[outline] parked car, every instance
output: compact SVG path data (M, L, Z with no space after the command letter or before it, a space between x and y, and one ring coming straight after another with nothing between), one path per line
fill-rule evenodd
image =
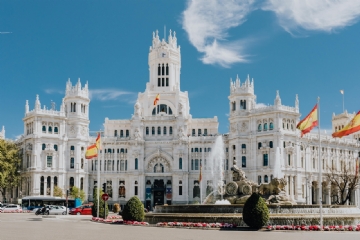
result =
M21 209L20 205L10 204L6 206L5 206L2 211L2 212L6 213L7 212L22 212L22 207Z
M73 208L70 213L72 215L92 215L92 205L88 204L84 204L86 205L82 205L76 208Z

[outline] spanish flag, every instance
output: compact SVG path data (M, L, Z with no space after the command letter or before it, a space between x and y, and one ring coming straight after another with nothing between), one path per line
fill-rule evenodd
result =
M158 104L156 103L160 100L160 96L161 95L157 94L154 101L154 105Z
M301 131L301 136L311 131L314 127L318 126L318 105L316 104L310 113L302 120L297 124L297 128Z
M202 165L200 160L200 169L199 178L199 182L203 181L202 180Z
M100 133L98 133L98 135L96 139L96 143L89 146L86 151L85 156L86 159L90 159L94 157L97 157L98 155L98 150L102 149L100 147Z
M338 137L340 138L344 136L346 136L355 132L360 131L360 110L355 116L350 122L350 123L340 130L332 134L332 135L334 138Z

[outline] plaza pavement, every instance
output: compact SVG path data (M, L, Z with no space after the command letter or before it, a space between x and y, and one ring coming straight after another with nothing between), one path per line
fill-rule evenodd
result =
M47 217L37 216L32 213L14 214L0 214L0 240L37 240L41 239L48 240L111 240L115 239L158 240L198 240L202 239L211 240L238 239L255 240L259 239L264 240L285 240L289 239L294 240L320 240L318 239L332 240L347 239L345 240L360 239L360 232L314 232L292 231L249 231L227 230L212 230L190 229L164 228L149 226L145 227L139 226L113 225L90 222L91 216L56 216Z

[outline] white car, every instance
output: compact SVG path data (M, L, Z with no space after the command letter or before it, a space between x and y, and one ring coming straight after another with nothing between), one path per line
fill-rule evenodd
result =
M22 212L22 208L18 205L12 204L5 206L2 211L3 213L16 212Z
M49 211L49 215L66 215L66 207L62 206L50 206Z

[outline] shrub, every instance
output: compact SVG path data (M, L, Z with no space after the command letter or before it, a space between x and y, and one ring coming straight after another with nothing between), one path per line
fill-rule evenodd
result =
M126 204L122 212L122 216L123 220L139 221L143 221L145 213L144 212L144 207L142 203L139 199L139 198L135 196L131 198L130 199Z
M250 228L259 229L267 223L269 219L269 211L267 206L265 202L262 198L258 193L253 193L247 200L244 205L243 210L243 220Z
M114 213L118 213L120 210L120 205L117 203L116 202L113 206L113 211Z
M100 196L99 200L100 204L99 205L99 216L97 216L97 204L98 206L97 197L97 191L94 191L94 200L93 198L94 203L92 207L92 215L93 217L97 217L104 218L105 216L105 210L106 212L106 216L108 216L108 212L109 212L108 208L108 204L104 202L101 197L104 191L100 190Z

